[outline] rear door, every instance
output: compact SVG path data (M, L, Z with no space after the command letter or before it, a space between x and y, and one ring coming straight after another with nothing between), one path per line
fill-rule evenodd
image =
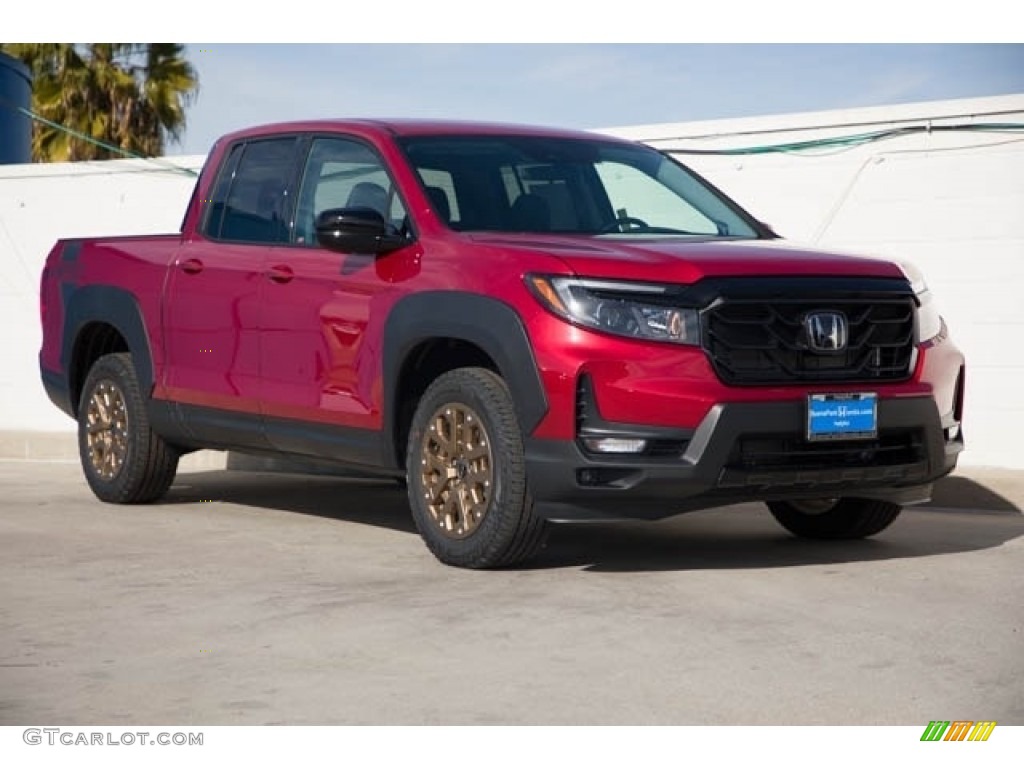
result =
M202 218L198 235L181 246L170 271L164 309L164 321L167 365L164 370L164 396L182 405L186 432L207 444L266 447L259 407L260 356L259 352L260 296L265 284L268 250L288 239L289 193L297 162L298 138L290 136L242 141L228 151Z

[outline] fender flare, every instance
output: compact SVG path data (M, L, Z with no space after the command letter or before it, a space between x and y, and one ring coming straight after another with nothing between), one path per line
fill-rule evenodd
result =
M111 286L94 285L76 288L66 284L63 288L64 319L61 358L61 367L66 372L73 415L77 417L78 404L77 398L80 393L74 391L73 353L82 330L91 323L98 322L108 324L117 330L128 345L142 393L147 399L151 396L154 378L151 347L144 320L135 297L127 290Z
M506 303L486 296L458 291L430 291L405 296L394 305L386 319L383 338L383 394L385 451L390 458L396 455L395 430L398 412L397 389L402 368L411 352L422 343L437 338L457 339L477 346L493 360L511 392L516 413L525 436L531 434L548 410L548 402L526 328L516 311Z

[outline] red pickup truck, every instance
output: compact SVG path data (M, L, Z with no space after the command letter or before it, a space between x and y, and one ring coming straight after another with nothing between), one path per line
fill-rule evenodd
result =
M517 564L537 551L549 522L602 518L659 518L694 509L757 500L797 536L832 539L869 536L889 526L904 505L928 499L933 481L953 470L960 449L965 366L921 278L890 262L792 247L692 170L647 146L582 132L451 122L350 120L279 124L233 133L214 145L177 235L60 240L49 255L41 282L42 380L54 403L78 421L82 465L91 490L105 502L136 503L157 501L173 482L179 455L204 448L326 459L368 473L404 479L415 524L432 552L445 563L469 568Z

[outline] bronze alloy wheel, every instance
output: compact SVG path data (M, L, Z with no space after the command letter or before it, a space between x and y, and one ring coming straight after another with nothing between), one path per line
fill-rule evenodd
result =
M482 367L463 367L446 371L431 382L419 399L409 425L405 456L408 498L413 521L428 548L442 563L467 568L494 568L517 564L530 558L543 546L548 522L537 514L528 489L523 435L509 388L497 372Z
M109 481L117 477L124 464L127 453L128 420L124 396L120 388L111 379L102 379L94 388L88 401L86 413L86 435L88 455L93 469L97 475L105 481Z
M430 518L447 538L460 539L468 537L478 528L487 513L493 493L494 464L490 439L478 414L466 405L450 403L439 407L429 420L421 444L421 474L423 491Z

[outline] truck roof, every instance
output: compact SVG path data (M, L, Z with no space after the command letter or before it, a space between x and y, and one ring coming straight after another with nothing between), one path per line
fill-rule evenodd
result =
M632 143L623 139L587 131L506 123L453 120L398 118L338 118L273 123L251 127L228 134L222 138L231 141L241 138L284 133L350 131L395 136L454 135L491 135L540 136L610 141L611 142Z

